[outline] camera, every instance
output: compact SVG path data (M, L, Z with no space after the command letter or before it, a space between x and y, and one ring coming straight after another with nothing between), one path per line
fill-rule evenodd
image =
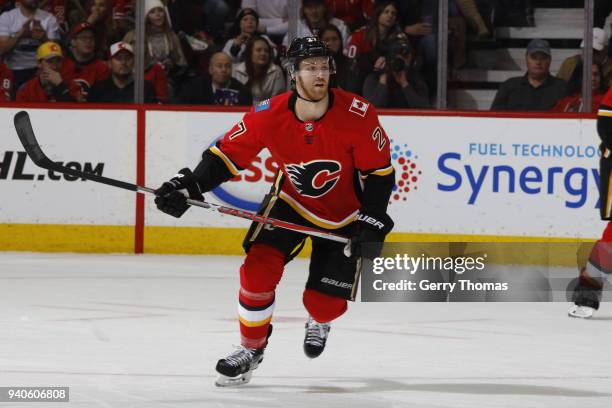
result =
M406 61L402 57L410 54L412 50L409 40L404 34L400 33L387 42L382 48L382 54L385 58L385 62L388 69L392 72L400 72L406 68Z

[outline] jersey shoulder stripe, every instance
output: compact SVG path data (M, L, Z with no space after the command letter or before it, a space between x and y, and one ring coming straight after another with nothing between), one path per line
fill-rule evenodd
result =
M612 117L612 106L605 104L601 104L598 111L598 116L611 117Z
M220 158L231 173L235 176L239 174L240 170L243 170L233 163L231 159L226 155L217 147L213 146L209 148L209 151Z

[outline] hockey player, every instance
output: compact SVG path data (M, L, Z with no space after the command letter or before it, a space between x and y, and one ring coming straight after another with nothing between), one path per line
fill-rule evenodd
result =
M596 242L589 255L586 267L581 270L572 298L574 302L568 313L570 317L583 318L591 318L599 307L604 281L612 275L612 222L608 222L601 239ZM612 88L604 97L598 111L597 124L597 130L602 142L600 148L601 152L600 163L600 212L602 220L612 221L612 190L611 186L612 180Z
M351 237L353 256L344 255L344 244L313 237L309 273L303 296L303 303L309 314L304 342L304 353L312 359L323 353L331 322L347 310L347 300L355 300L358 256L372 258L370 247L359 245L365 242L382 242L394 224L386 212L389 198L394 184L394 170L390 162L389 140L379 123L375 108L359 96L337 89L329 89L330 76L336 70L329 49L315 37L295 38L288 51L289 74L293 84L293 90L259 103L215 145L204 152L201 161L193 171L185 168L157 190L156 204L160 210L178 218L188 209L184 192L191 198L203 199L201 194L230 179L246 168L262 149L267 148L280 167L272 188L261 205L260 214L305 225L334 231ZM227 357L219 360L216 368L219 374L216 384L220 386L239 385L249 381L253 370L261 363L272 327L270 323L275 303L275 289L283 273L284 265L296 256L304 245L306 235L288 230L269 228L253 223L243 243L247 254L240 271L240 286L238 306L241 346Z

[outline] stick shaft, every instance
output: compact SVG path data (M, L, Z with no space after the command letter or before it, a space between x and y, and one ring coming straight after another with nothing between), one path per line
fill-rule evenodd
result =
M15 115L14 122L16 130L22 144L31 160L38 166L50 170L86 179L95 182L132 191L155 195L155 190L150 188L107 177L97 175L66 167L59 163L53 161L46 156L39 145L32 127L29 115L24 110ZM292 223L260 215L250 212L199 200L187 199L188 204L223 214L241 218L276 227L299 232L309 235L344 243L349 242L346 237L321 230Z

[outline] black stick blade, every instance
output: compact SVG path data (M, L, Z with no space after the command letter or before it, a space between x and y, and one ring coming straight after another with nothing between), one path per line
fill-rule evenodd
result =
M59 163L53 161L46 156L39 145L33 130L28 113L24 111L19 111L14 118L14 124L19 138L27 153L30 158L37 166L60 173L66 174L100 183L133 191L139 191L139 186L135 184L129 183L119 180L109 178L71 168L66 167Z
M41 167L48 168L50 160L43 152L35 136L28 113L24 111L19 111L14 118L14 123L18 136L28 155L35 164Z

